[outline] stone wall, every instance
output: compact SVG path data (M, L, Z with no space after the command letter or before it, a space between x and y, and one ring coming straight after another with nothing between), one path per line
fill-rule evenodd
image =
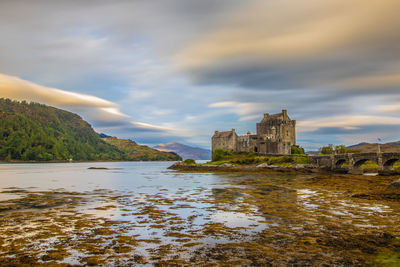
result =
M237 152L256 152L257 140L258 139L257 135L248 134L246 135L238 135L237 146Z
M267 112L259 123L256 124L257 130L257 134L237 135L234 129L231 130L233 131L221 132L216 131L212 139L212 152L217 148L221 148L235 152L254 152L265 155L268 154L291 154L291 146L296 144L296 133L295 131L296 121L289 118L285 109L281 113L269 115Z
M212 138L212 152L217 148L222 148L233 152L237 152L237 141L238 137L234 129L231 130L233 131L223 132L218 132L217 130Z

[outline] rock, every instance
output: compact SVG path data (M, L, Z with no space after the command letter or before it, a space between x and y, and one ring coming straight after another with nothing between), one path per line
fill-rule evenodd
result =
M235 165L227 163L222 163L224 164L218 165L222 168L228 168L235 167Z
M284 168L279 166L274 165L270 165L267 167L272 169L277 168Z
M393 189L400 190L400 179L397 180L391 183L392 184L388 186L388 189Z
M268 168L269 167L268 163L264 163L257 165L256 168Z
M303 169L307 166L304 164L295 164L291 166L294 168L297 169Z
M167 168L170 169L174 169L176 167L182 166L186 164L182 161L177 161L179 162L176 162L172 165L169 167Z
M94 170L108 170L108 168L104 167L90 167L87 169Z
M204 165L199 165L199 167L210 168L218 168L219 166L220 165L215 165L208 164Z

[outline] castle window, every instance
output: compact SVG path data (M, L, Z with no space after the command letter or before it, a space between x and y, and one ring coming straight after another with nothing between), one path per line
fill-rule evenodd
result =
M289 136L289 131L286 131L287 136Z

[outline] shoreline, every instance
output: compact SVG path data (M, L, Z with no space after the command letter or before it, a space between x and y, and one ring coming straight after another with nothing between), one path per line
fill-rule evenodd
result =
M98 163L105 162L103 163L112 162L175 162L177 161L173 161L165 160L166 161L160 160L134 161L135 160L128 161L130 160L103 160L83 161L63 161L59 160L61 161L0 161L0 164L38 164L57 163L95 163L100 162Z
M282 167L277 166L264 168L258 168L254 166L241 166L227 167L220 165L188 165L178 164L174 164L167 168L169 169L178 171L189 172L240 172L259 173L257 172L266 173L295 173L293 172L300 173L315 173L320 171L324 172L324 170L312 169L305 168L303 169L298 168Z
M257 165L246 165L238 166L230 164L213 165L209 164L205 165L193 164L185 164L182 162L177 162L167 168L169 169L184 172L214 172L233 173L231 172L240 173L281 173L304 174L318 173L321 174L342 174L353 175L376 176L400 176L399 170L388 173L380 173L376 170L372 170L361 173L351 173L344 169L337 171L328 170L323 168L319 168L311 165L306 165L300 164L296 166L281 166L271 165L260 167L255 166ZM372 175L363 175L365 174L374 174Z

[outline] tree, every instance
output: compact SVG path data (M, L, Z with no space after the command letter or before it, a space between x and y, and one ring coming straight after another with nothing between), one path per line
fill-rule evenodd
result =
M336 154L354 153L359 153L360 151L361 150L356 150L347 148L345 145L339 145L335 147Z
M327 145L329 146L325 146L321 148L321 153L324 154L334 154L335 151L332 144Z
M335 150L336 154L343 154L348 153L347 150L348 152L348 148L346 146L342 145L337 145L336 147L335 145Z
M191 159L187 159L183 161L185 162L184 163L188 165L196 164L195 160Z
M291 148L291 154L305 154L305 152L304 148L300 147L302 146L296 145L292 145Z

